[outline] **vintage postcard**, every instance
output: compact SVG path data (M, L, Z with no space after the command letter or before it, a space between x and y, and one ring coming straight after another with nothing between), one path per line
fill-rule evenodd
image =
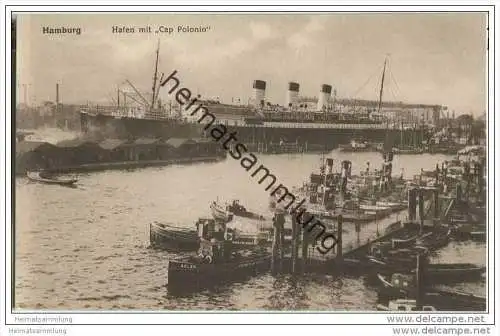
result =
M487 252L493 243L488 218L490 145L488 141L489 100L490 14L489 9L465 11L336 11L226 12L208 12L15 12L11 30L13 47L12 155L13 206L11 236L11 313L46 311L175 312L226 311L251 312L365 312L408 313L423 312L463 314L466 324L479 326L493 309L490 293L493 266ZM394 315L383 323L412 324Z

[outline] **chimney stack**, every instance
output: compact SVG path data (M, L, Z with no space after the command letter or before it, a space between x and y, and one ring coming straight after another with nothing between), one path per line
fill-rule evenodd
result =
M327 84L323 84L321 87L320 93L318 99L317 111L321 111L326 110L330 102L331 95L332 91L332 86Z
M300 85L297 83L293 82L289 82L288 85L288 89L286 99L286 106L288 109L292 109L296 104L298 100L298 97Z
M60 84L56 83L56 106L59 105L59 85Z
M264 106L265 100L265 98L266 82L261 80L254 80L253 84L254 94L254 103L255 107L259 107Z

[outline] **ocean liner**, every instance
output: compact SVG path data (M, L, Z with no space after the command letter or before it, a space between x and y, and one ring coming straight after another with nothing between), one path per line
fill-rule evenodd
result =
M299 97L300 84L289 81L285 105L274 104L266 98L266 80L253 80L253 95L246 104L241 104L238 100L229 104L221 103L219 99L198 99L219 121L238 134L238 140L242 141L253 150L264 144L294 143L304 148L334 149L340 144L348 143L355 137L362 137L368 141L383 142L389 138L398 140L419 137L422 142L426 136L424 123L438 118L443 107L438 105L406 104L400 103L382 102L387 59L386 58L380 80L379 100L375 101L344 99L337 99L336 91L330 84L321 84L318 98ZM158 67L159 47L156 52L156 59L151 99L147 99L127 80L135 95L123 95L121 104L119 91L117 105L111 108L97 107L81 111L82 131L87 132L98 132L117 137L179 137L190 138L203 136L203 127L194 120L178 105L170 103L164 105L158 97L163 75L158 76ZM136 107L130 107L123 101L127 98L135 103ZM405 125L403 125L402 113L406 113Z
M128 80L124 81L128 85L128 89L118 89L115 105L111 106L89 106L80 110L81 132L111 138L177 138L198 138L203 136L201 125L183 117L180 108L170 103L163 103L159 97L159 93L164 74L159 75L158 71L159 53L159 43L158 45L154 70L152 92L148 95L142 93Z

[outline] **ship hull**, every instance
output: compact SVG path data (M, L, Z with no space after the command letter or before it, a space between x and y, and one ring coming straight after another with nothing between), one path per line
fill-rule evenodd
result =
M106 115L94 115L86 113L80 113L81 128L83 133L99 135L109 138L126 139L131 137L136 138L142 137L151 138L197 138L202 137L202 126L196 123L192 123L174 120L166 120L144 119L124 117L117 117Z
M228 133L236 132L236 139L252 150L256 149L258 144L278 145L282 142L295 143L304 151L319 150L331 150L336 148L340 145L349 143L353 138L362 134L367 141L376 142L386 142L389 138L392 145L397 145L409 138L420 141L426 139L428 135L420 130L406 130L388 129L378 124L337 124L286 123L260 124L247 124L243 121L228 121L220 118L220 122L227 125ZM147 137L154 138L162 137L167 138L177 137L182 138L192 138L203 137L204 123L186 122L179 120L142 119L125 117L118 118L109 115L81 113L81 127L83 132L89 134L97 134L113 138Z
M255 125L245 124L241 123L228 123L228 133L236 131L238 141L252 148L253 143L256 147L258 143L274 144L279 145L281 141L288 143L296 143L306 151L319 147L327 151L338 148L342 144L348 144L355 138L361 135L369 142L384 143L389 142L389 146L396 146L405 143L410 139L416 139L419 143L423 140L427 140L430 134L426 134L420 130L410 130L388 129L380 125L374 124L354 124L344 125L300 123L279 123Z

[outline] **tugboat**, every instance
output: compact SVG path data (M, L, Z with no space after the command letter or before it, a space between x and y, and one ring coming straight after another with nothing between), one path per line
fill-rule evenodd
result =
M329 158L322 162L320 169L320 173L312 173L305 189L305 196L309 202L308 208L310 213L316 216L327 219L336 219L339 214L343 216L344 221L349 222L368 222L382 219L394 212L401 210L404 206L403 204L394 202L378 202L375 200L369 204L362 202L359 196L359 188L352 186L351 182L355 178L352 174L352 162L348 160L341 161L341 173L333 173L333 159ZM390 184L391 180L387 178L385 184ZM388 174L392 170L389 167Z
M210 208L212 215L214 219L222 221L227 222L231 221L233 218L233 214L226 209L226 208L215 201L210 205Z
M270 268L271 255L262 248L257 247L239 251L235 251L232 234L224 222L204 222L198 228L198 233L200 240L199 250L197 256L186 256L170 260L168 266L168 282L167 287L170 294L175 295L190 293L206 289L221 283L228 282L257 274L260 271L266 271Z
M264 216L258 214L254 212L247 210L244 206L239 203L239 200L233 200L231 204L222 205L218 201L214 201L211 206L212 215L216 218L226 219L229 220L233 218L230 216L236 216L241 217L258 220L265 220Z

